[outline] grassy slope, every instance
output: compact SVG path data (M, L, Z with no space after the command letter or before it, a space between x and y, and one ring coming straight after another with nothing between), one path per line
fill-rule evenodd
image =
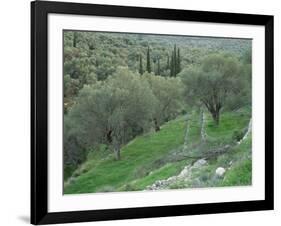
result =
M183 143L186 124L185 118L179 118L164 125L158 133L150 133L135 139L127 145L121 149L121 161L115 161L113 155L111 155L107 158L100 160L94 160L86 163L87 166L82 167L84 172L72 183L65 188L65 193L86 193L98 191L117 190L125 184L126 184L137 177L147 173L145 172L146 167L153 165L153 162L157 160L161 156L165 155L171 150L177 147Z
M186 126L186 120L182 117L165 124L158 133L151 133L138 137L122 148L121 157L121 161L115 161L113 154L103 153L107 151L93 153L89 158L73 175L74 180L65 187L65 194L78 193L83 193L130 190L142 190L147 186L153 183L157 180L166 179L171 176L176 175L180 172L185 165L190 164L191 159L187 159L175 162L165 158L175 151L181 149L184 142L184 138ZM210 186L220 186L243 185L251 183L251 137L250 137L229 153L222 155L215 159L208 161L208 165L201 168L193 174L193 180L184 184L176 184L170 187L172 188ZM200 141L200 137L199 114L195 113L191 115L189 122L189 152L194 154L212 146L218 146L229 143L233 138L234 131L244 131L248 124L250 116L250 109L245 109L241 112L227 112L222 114L219 127L215 126L210 116L206 114L207 118L206 123L206 130L208 142L205 146L199 145ZM218 167L230 168L226 173L224 180L217 180L214 176L215 169ZM228 164L232 162L231 166Z
M146 188L146 186L153 184L156 180L160 180L167 179L167 178L178 174L183 168L185 166L191 163L193 159L187 159L177 162L167 162L164 166L160 167L156 170L152 171L149 175L145 176L146 177L139 178L131 182L131 187L135 190L141 190ZM188 130L188 147L191 151L195 145L196 147L200 141L200 127L198 114L197 112L193 112L188 118L189 129ZM181 149L183 143L181 143L179 148Z
M190 187L209 187L250 185L252 180L251 173L252 175L252 169L251 142L252 138L250 134L240 145L235 145L230 151L215 158L208 160L208 164L193 170L191 178L189 181L180 181L176 184L172 184L169 188L176 189ZM236 130L245 134L250 118L250 109L244 109L239 112L226 112L222 114L220 124L217 128L208 114L207 117L206 123L207 143L203 148L207 150L211 147L221 146L228 143L233 142L233 134ZM220 178L215 175L215 171L218 167L222 167L226 169L225 177Z
M215 126L215 125L212 119L209 114L207 114L206 125L206 132L210 140L214 139L217 140L221 140L225 142L231 142L233 132L237 131L243 131L244 135L244 128L245 130L248 125L250 116L250 109L244 108L237 112L225 112L221 115L219 127Z
M170 188L176 189L180 188L193 187L208 187L231 186L237 186L250 185L252 180L251 175L252 170L251 157L251 136L250 136L242 142L242 144L236 147L228 153L221 155L215 159L208 160L208 164L201 167L193 170L191 179L186 182L181 181L177 184L173 184ZM218 167L222 167L226 169L225 177L220 178L215 175L215 171Z

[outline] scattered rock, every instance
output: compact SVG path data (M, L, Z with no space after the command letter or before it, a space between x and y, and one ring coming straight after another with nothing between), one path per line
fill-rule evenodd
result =
M201 135L201 139L203 143L204 141L205 143L207 135L205 129L205 117L204 112L201 108L201 123L200 121L201 125L201 133L200 131Z
M215 172L217 176L222 177L225 173L226 170L222 167L218 167Z
M200 159L198 160L193 164L193 168L197 168L202 166L206 164L208 162L204 159Z
M230 161L228 164L227 170L230 170L232 168L233 162L234 161Z
M155 181L152 185L146 187L146 190L158 190L165 189L174 184L180 182L187 182L190 180L192 173L192 169L197 168L199 168L207 163L208 162L204 159L198 159L193 165L189 165L185 166L181 172L178 175L167 178L169 179L163 180L159 180Z
M184 143L183 150L183 151L187 151L188 150L188 146L185 144Z

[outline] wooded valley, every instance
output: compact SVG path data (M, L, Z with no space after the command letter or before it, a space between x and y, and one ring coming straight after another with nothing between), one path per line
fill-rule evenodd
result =
M252 41L247 39L139 34L100 32L67 31L63 32L64 48L64 65L63 69L64 87L64 194L103 192L172 189L198 187L211 187L245 185L250 185L252 178L251 133L251 104L252 61L251 57Z

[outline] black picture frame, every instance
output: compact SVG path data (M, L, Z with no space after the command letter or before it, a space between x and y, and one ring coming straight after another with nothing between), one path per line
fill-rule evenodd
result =
M31 224L44 224L78 222L107 220L141 218L202 214L265 210L272 210L274 207L274 199L273 144L273 87L274 83L273 78L273 16L215 12L181 10L118 6L72 3L52 2L36 1L31 3ZM47 54L48 42L48 13L80 15L110 16L114 17L154 19L188 21L207 22L231 24L264 25L265 29L265 200L233 202L179 205L167 206L115 209L60 212L52 213L48 212L48 120L48 58Z

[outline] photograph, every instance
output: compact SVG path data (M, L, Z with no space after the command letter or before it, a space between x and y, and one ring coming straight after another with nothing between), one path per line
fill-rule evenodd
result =
M95 221L182 216L269 210L274 210L274 16L267 14L254 14L244 11L233 13L224 10L220 12L200 10L134 6L42 1L33 1L31 5L31 44L30 123L31 133L30 208L32 224L71 223Z
M252 186L252 39L235 37L217 37L115 32L101 31L63 30L63 191L63 195L93 193L147 191L155 191L177 189L195 189L240 186Z

